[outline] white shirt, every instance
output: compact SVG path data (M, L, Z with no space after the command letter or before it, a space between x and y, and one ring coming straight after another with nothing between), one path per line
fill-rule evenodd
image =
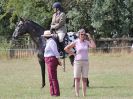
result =
M133 45L132 43L131 50L133 50Z
M44 50L44 57L56 56L54 57L58 58L60 57L60 55L58 51L56 42L51 38L49 38L46 43L46 46Z

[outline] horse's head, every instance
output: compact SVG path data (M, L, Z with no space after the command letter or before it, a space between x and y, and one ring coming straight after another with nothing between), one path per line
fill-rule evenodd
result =
M21 19L16 26L15 31L13 33L12 38L15 39L22 35L26 33L27 28L26 25L26 21L25 20L21 18Z

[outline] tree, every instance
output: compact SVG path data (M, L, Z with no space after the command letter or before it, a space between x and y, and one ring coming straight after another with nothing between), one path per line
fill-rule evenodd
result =
M68 30L71 31L75 31L79 30L79 28L85 27L89 29L90 29L91 26L92 28L91 24L90 9L91 9L92 1L93 0L76 0L74 4L72 5L67 14L68 19L69 17Z
M2 0L0 3L0 9L1 9L0 11L5 11L2 13L0 13L0 19L1 23L0 26L1 28L5 27L4 22L6 25L6 26L7 29L3 28L1 32L0 30L0 34L8 34L10 35L12 34L10 31L10 34L9 33L8 31L9 31L14 30L16 22L18 21L19 17L22 17L26 19L32 20L45 27L45 29L48 29L51 21L52 13L52 8L51 6L55 0ZM9 30L7 31L6 31L4 30Z
M67 22L68 30L69 31L77 31L79 28L84 27L88 28L93 34L94 30L92 29L95 29L95 35L99 35L99 34L103 37L112 37L114 33L117 34L118 37L122 37L124 35L128 35L133 36L133 5L133 0L1 0L0 3L0 34L5 35L11 35L13 30L14 30L16 22L18 21L19 17L23 17L27 19L32 20L45 27L45 29L49 29L53 12L52 11L52 4L56 1L57 1L61 2L67 16L67 19L69 19L68 24Z
M9 0L7 8L7 10L13 9L13 15L15 15L25 17L27 19L32 20L38 23L43 26L47 27L47 24L51 17L51 7L47 2L47 0L43 1L45 0L35 0L37 1L33 0ZM15 16L12 16L12 17L13 18Z
M12 29L10 29L10 20L9 20L11 16L11 13L10 12L6 12L5 7L6 9L6 5L8 1L9 0L1 0L0 3L0 35L2 35L6 36L7 39L10 35L12 31Z
M110 37L112 32L115 31L117 31L118 37L122 37L121 36L129 34L129 30L132 28L132 24L133 22L131 17L133 17L132 11L133 13L133 6L132 8L133 2L133 1L129 0L94 0L91 15L91 20L92 24L97 30L98 31L102 31L102 35L105 37Z

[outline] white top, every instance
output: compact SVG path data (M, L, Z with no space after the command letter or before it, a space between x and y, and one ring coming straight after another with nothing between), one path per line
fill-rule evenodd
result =
M58 58L60 57L60 55L58 51L56 42L51 38L49 38L46 42L46 46L44 50L44 57L56 56L54 57Z
M131 50L133 50L133 45L132 43Z

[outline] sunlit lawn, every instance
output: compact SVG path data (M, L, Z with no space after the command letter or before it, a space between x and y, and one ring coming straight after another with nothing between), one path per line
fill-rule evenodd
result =
M87 94L86 99L133 99L133 54L90 54L90 64L89 71L90 86L87 90ZM46 85L43 89L39 88L41 87L41 78L40 67L39 65L36 57L32 57L34 58L22 59L8 59L0 60L0 99L49 99L54 98L50 96L48 79L46 76ZM58 67L58 76L60 87L61 92L61 96L56 98L65 99L77 99L77 97L75 97L74 88L72 87L73 81L73 69L68 59L66 59L66 72L63 72L63 71L62 67ZM82 99L82 90L80 90L80 95L79 99Z

